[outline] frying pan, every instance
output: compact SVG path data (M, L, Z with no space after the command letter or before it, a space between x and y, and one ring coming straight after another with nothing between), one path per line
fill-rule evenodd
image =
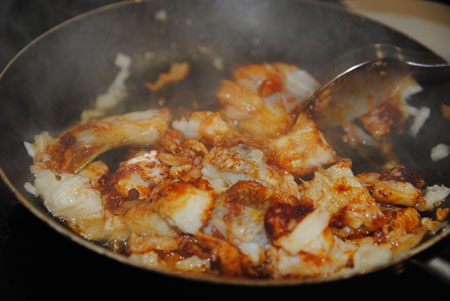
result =
M164 97L176 116L197 104L196 109L215 109L214 93L221 79L228 77L233 68L243 64L271 61L281 61L300 66L316 77L330 60L355 48L374 43L394 44L407 49L431 52L425 46L387 27L334 6L314 1L221 0L156 0L152 1L124 1L95 10L70 20L42 35L20 52L0 75L0 94L3 104L0 114L0 162L2 178L22 204L56 231L91 250L128 265L136 266L124 256L114 253L100 245L83 239L49 214L40 199L32 197L24 188L24 183L33 179L29 169L31 161L23 145L23 141L32 141L35 134L46 130L55 135L78 121L82 111L93 106L97 95L105 92L117 72L113 62L118 53L126 54L133 59L131 77L127 80L128 98L114 113L160 107L158 99ZM420 82L425 91L414 96L411 102L416 105L426 105L432 109L431 118L416 138L400 135L393 146L403 164L420 173L427 183L450 185L450 161L431 162L429 150L438 143L450 144L450 123L441 117L439 109L450 89L448 82ZM158 73L165 70L175 61L190 61L193 75L174 89L163 89L156 93L149 93L142 84L146 81L154 81ZM217 283L258 285L281 285L325 282L340 279L344 276L311 279L289 280L266 280L230 279L176 274L177 276ZM449 231L444 230L432 236L427 236L419 246L389 264L366 271L373 272L409 259L447 237ZM224 69L214 67L213 59L224 61ZM173 275L167 271L151 270L159 273ZM440 207L450 207L448 199ZM161 11L168 17L161 18Z

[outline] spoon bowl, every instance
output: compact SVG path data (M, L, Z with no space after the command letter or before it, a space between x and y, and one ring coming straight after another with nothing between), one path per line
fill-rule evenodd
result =
M432 80L441 80L450 76L450 64L431 54L404 49L396 46L385 44L375 44L359 48L340 57L327 66L327 70L318 76L319 81L325 83L306 103L306 109L320 128L332 128L358 118L381 104L397 93L411 77L421 81Z

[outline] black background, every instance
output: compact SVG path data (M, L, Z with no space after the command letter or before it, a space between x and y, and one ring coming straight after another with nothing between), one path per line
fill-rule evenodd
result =
M163 276L131 267L99 255L76 244L56 232L32 214L20 204L4 184L0 183L0 300L26 300L100 298L104 299L133 298L201 297L212 298L240 297L242 293L248 293L250 298L271 297L301 299L339 293L338 297L349 298L381 298L399 296L406 297L424 293L430 297L438 299L448 297L450 284L440 280L409 261L398 266L356 278L323 284L281 287L246 287L210 284ZM42 33L65 20L89 10L116 1L110 0L78 0L74 1L52 0L0 0L0 70L2 70L18 51ZM436 255L443 257L450 261L450 239L448 238L414 258L414 261L424 262Z

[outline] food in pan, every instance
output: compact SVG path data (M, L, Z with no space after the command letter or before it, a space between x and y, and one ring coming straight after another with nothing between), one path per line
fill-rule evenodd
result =
M30 169L35 177L34 184L27 184L29 191L40 197L50 212L83 237L103 243L136 263L159 269L184 273L201 273L231 277L270 278L276 279L320 277L365 271L388 262L417 245L427 233L433 233L446 225L445 219L448 212L442 208L436 218L421 216L422 212L432 211L446 198L450 190L435 183L427 183L415 172L397 162L390 161L383 168L356 174L351 158L344 157L336 151L306 112L300 109L320 85L311 75L295 66L281 63L243 65L234 71L231 78L222 82L217 91L218 111L192 111L173 118L169 107L106 117L77 124L53 138L47 133L36 136L35 142L26 145L34 161ZM357 122L342 126L347 130L342 138L347 143L367 136L377 143L385 137L402 131L406 120L419 110L407 105L407 97L420 90L414 80L407 78L405 87L389 101L364 116ZM127 149L119 166L109 166L100 159L103 153L119 147ZM421 129L415 124L414 134ZM164 85L176 84L165 80Z
M447 158L450 153L450 146L442 143L440 143L436 145L431 149L430 156L433 161L438 161Z
M151 82L146 82L145 85L150 91L156 91L168 84L180 81L188 75L189 71L189 64L185 62L180 63L174 63L170 68L168 72L164 72L159 74L157 81L153 83Z

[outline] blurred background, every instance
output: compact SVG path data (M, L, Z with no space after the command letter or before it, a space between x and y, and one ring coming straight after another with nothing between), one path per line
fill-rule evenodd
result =
M328 294L332 291L350 295L361 294L355 289L370 289L373 297L399 294L403 296L415 294L419 290L428 292L437 297L449 296L449 284L436 278L411 263L405 263L394 268L346 281L296 287L272 288L245 288L214 285L166 277L130 267L101 256L76 244L57 233L25 209L1 181L0 186L0 300L22 300L65 299L69 297L101 297L105 299L118 296L131 298L131 295L152 298L162 293L166 297L198 297L202 295L210 297L223 296L230 297L242 292L258 296L301 297L305 294ZM66 20L95 8L115 2L114 0L0 0L0 70L4 69L10 60L25 46L44 32ZM386 24L410 36L424 44L450 62L450 7L446 5L446 1L419 1L415 0L385 1L345 0L341 1L323 1L342 6ZM420 255L417 261L426 261L436 254L450 260L450 243L448 238Z

